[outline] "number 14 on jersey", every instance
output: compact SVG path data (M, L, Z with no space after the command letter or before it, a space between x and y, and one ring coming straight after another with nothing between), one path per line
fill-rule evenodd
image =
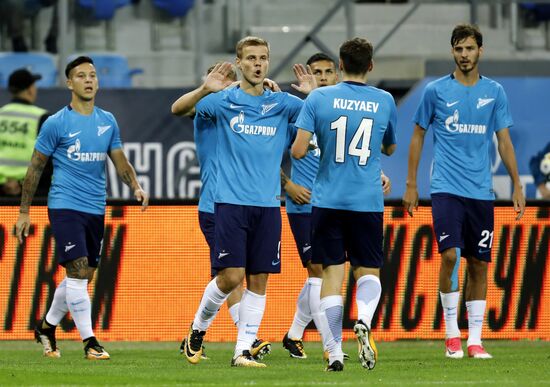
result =
M366 165L371 152L370 149L370 144L373 124L373 120L369 118L363 118L359 126L356 130L350 142L347 152L350 156L355 156L359 157L359 165L363 166ZM331 123L331 130L336 130L336 144L335 161L338 163L344 163L346 155L345 149L346 143L346 136L348 116L342 116Z

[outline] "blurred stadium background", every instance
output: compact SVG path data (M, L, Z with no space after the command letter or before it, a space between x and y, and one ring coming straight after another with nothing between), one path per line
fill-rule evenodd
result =
M40 50L54 10L51 6L30 14L25 26L31 52L12 54L5 26L0 27L0 106L10 100L5 83L12 69L22 66L43 74L37 104L54 113L70 101L62 73L69 57L83 53L97 58L101 88L96 104L116 114L126 151L144 187L156 201L148 213L140 214L124 200L131 199L130 191L119 181L111 165L108 171L108 193L111 200L107 213L107 244L99 274L93 283L94 323L102 340L179 341L196 308L209 277L207 249L198 227L195 204L201 187L192 131L192 120L171 116L170 105L181 94L197 85L208 65L220 60L233 61L235 41L248 34L264 37L271 43L270 77L287 89L293 79L291 64L304 63L311 54L322 50L336 57L340 43L355 34L370 39L375 47L375 68L368 81L391 92L398 102L398 150L392 158L383 158L383 168L394 184L386 215L384 295L376 322L377 336L384 340L444 337L436 282L438 261L428 202L414 219L405 218L398 201L404 190L409 139L412 132L411 119L426 81L453 71L449 39L455 23L476 22L484 34L485 53L480 65L481 73L501 81L509 97L515 124L510 133L516 148L519 170L527 197L534 200L537 194L529 168L529 159L550 141L548 110L550 83L550 1L521 2L504 0L452 1L246 0L107 0L58 0L59 21L58 53L54 55ZM497 207L495 241L485 333L487 338L550 340L550 284L548 264L550 234L548 202L532 201L523 220L515 223L511 208ZM3 201L0 212L0 307L3 317L0 340L31 339L33 323L41 316L63 274L55 265L56 257L44 205L35 207L31 214L36 225L26 245L18 246L12 232L17 212L16 202ZM265 339L280 340L291 322L296 298L305 277L284 215L283 250L283 274L274 278L268 291L268 307L260 333ZM236 333L224 308L208 335L210 341L233 340ZM493 165L495 190L499 199L510 199L511 183L495 151ZM419 185L420 196L429 199L430 138L423 153ZM352 283L345 284L347 329L354 318ZM78 338L74 325L66 319L58 338ZM310 330L305 339L318 340L317 334ZM463 307L461 326L466 327Z

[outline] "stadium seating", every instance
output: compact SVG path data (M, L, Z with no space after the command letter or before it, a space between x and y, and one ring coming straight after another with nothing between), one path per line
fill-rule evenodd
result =
M93 10L93 15L94 19L99 20L111 20L114 16L116 9L130 4L132 2L129 0L78 0L78 5L84 8L87 8Z
M128 61L126 57L122 55L109 53L89 53L88 55L93 59L99 79L100 85L103 88L128 88L132 87L132 76L143 73L143 69L139 68L129 68ZM68 62L76 58L78 55L73 55L68 58Z
M523 3L519 5L525 10L531 12L533 16L536 21L541 21L545 22L550 20L550 4Z
M178 33L181 38L181 49L187 49L187 41L183 38L188 35L184 30L185 29L184 18L193 7L194 5L194 0L152 0L152 3L155 8L154 19L151 25L151 48L154 52L160 50L161 46L161 23L178 21L179 30Z
M84 47L84 41L85 37L83 27L87 25L95 25L103 21L105 22L105 32L106 48L109 50L116 50L115 39L115 30L112 24L112 20L117 9L131 4L131 0L77 0L77 6L75 17L80 20L76 24L76 49L81 51Z
M171 17L178 18L185 16L190 9L194 6L194 0L153 0L153 4L154 6L167 12Z
M57 72L56 65L53 58L50 54L42 53L0 53L0 87L7 87L7 84L9 76L14 70L21 68L26 68L33 73L37 73L42 75L42 79L36 83L40 87L54 87L56 83Z
M526 43L526 27L537 27L542 24L542 29L544 41L544 46L546 50L550 50L550 4L524 3L518 4L523 11L523 19L518 26L518 36L517 49L525 49Z

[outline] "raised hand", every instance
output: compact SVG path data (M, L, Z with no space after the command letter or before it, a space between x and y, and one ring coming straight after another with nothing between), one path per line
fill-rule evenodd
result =
M317 83L315 78L309 65L305 67L301 64L294 64L293 69L294 73L298 82L298 85L294 84L291 84L291 87L300 92L307 95L308 94L317 87Z
M232 64L228 62L223 62L215 65L212 71L206 77L203 85L204 89L210 92L217 92L224 89L232 84L233 80L229 76L232 70Z

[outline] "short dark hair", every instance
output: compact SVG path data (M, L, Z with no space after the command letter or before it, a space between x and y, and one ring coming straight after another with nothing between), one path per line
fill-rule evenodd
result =
M355 75L364 74L368 72L372 62L373 54L373 46L368 40L358 37L345 41L340 47L339 55L342 62L343 69L346 73Z
M325 53L319 52L313 55L307 60L306 65L310 65L313 63L321 61L328 61L332 63L336 66L336 63L334 59Z
M483 42L483 38L481 33L479 29L476 25L468 24L459 24L453 29L451 37L451 46L453 47L457 44L469 37L473 37L477 43L478 47L482 47Z
M94 64L93 59L87 56L79 56L67 64L65 71L66 78L68 79L71 71L74 68L84 63L89 63L93 65Z

